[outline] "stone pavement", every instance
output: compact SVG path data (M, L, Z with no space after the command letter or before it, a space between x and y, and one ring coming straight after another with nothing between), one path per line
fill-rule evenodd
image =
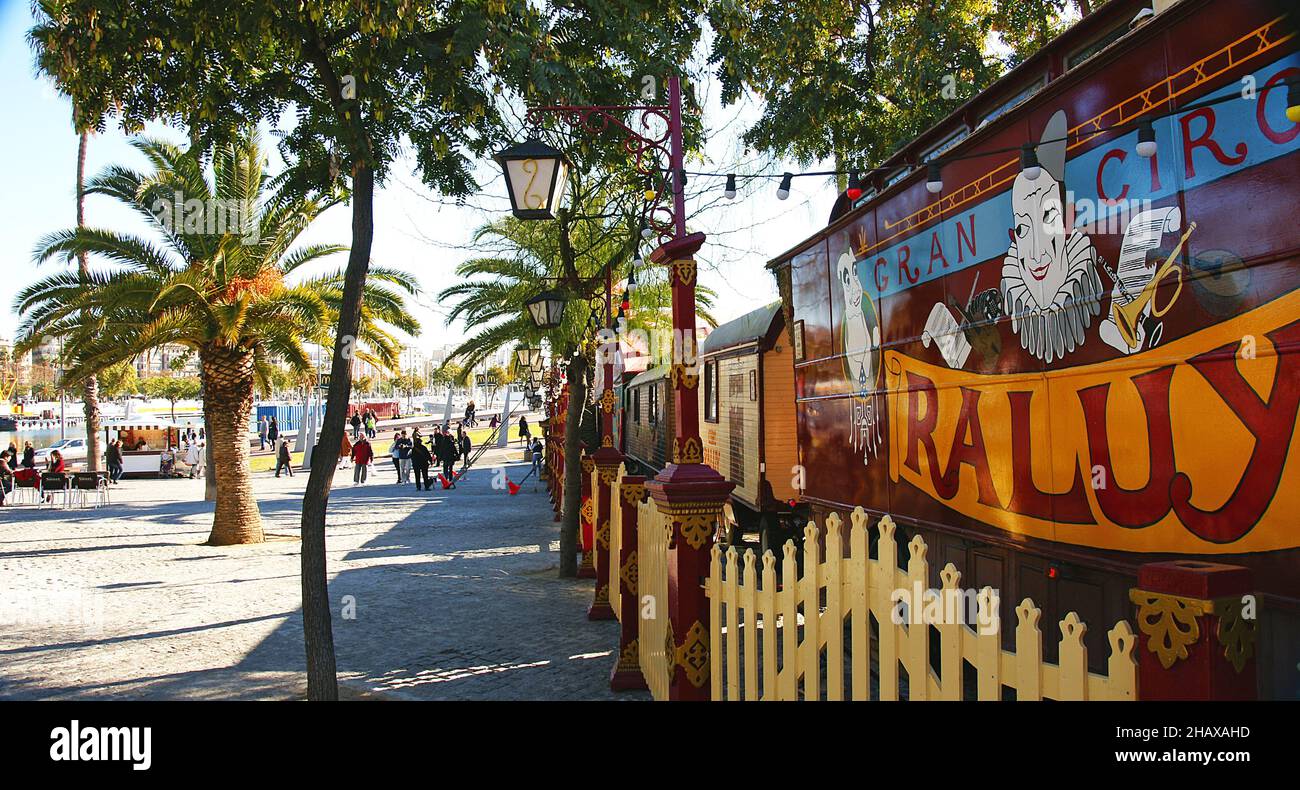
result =
M306 475L278 479L258 472L254 482L270 540L254 547L204 547L211 515L198 480L126 481L113 490L114 505L96 510L39 510L31 506L0 508L0 699L284 699L305 697L299 565L299 512ZM456 490L417 494L412 485L397 486L391 463L376 464L370 485L353 486L350 469L339 471L330 501L327 532L333 624L341 689L343 697L447 700L648 699L640 692L613 694L607 688L618 624L585 620L593 582L557 578L559 532L543 487L530 480L515 498L493 488L494 466L504 466L512 479L522 478L529 466L515 460L520 452L493 450ZM355 619L343 616L349 603L355 606Z

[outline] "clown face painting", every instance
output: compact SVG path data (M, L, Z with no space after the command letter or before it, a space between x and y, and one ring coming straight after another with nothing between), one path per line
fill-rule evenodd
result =
M858 278L854 256L847 249L839 258L836 265L836 277L841 287L843 302L841 329L841 339L846 378L856 395L852 398L851 427L851 443L854 450L862 454L863 464L868 464L883 444L883 396L878 387L881 347L880 320L874 303L864 291Z
M1001 289L1005 312L1012 318L1012 328L1019 337L1022 347L1034 356L1049 363L1083 345L1092 318L1100 313L1101 282L1096 270L1097 255L1088 236L1072 227L1066 211L1064 180L1066 120L1063 110L1054 114L1044 130L1038 150L1042 171L1032 180L1023 171L1016 177L1012 191L1013 223L1010 233L1010 246L1002 267Z

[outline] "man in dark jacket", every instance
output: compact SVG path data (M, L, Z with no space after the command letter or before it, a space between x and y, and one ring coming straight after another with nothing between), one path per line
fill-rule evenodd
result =
M454 467L457 451L455 444L446 427L444 426L438 429L435 439L435 454L442 467L442 473L449 483L453 481Z
M468 468L470 461L472 446L472 442L469 437L468 432L464 430L463 426L458 427L459 438L458 436L459 453L462 460L462 471Z
M410 453L410 459L414 470L414 474L417 490L432 490L431 481L429 477L429 468L432 458L428 448L423 442L421 437L416 435Z

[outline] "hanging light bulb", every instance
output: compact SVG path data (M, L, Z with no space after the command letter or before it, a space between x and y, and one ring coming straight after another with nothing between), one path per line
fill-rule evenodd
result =
M724 195L729 200L733 200L737 195L736 182L736 178L735 174L728 174L726 180L726 185Z
M647 177L644 193L644 197L647 202L652 202L657 198L657 193L654 187L654 181L652 177Z
M1148 159L1157 153L1157 146L1155 132L1152 124L1149 120L1145 120L1140 123L1138 131L1138 141L1135 148L1138 155Z
M1286 118L1294 123L1300 123L1300 81L1293 78L1288 85Z
M855 202L861 198L863 191L861 187L861 181L859 173L856 169L849 172L848 185L845 194L851 202Z
M622 318L629 309L630 311L630 289L632 284L630 281L628 290L624 291L621 299L619 311L619 317Z
M943 188L943 184L940 165L936 162L933 162L928 165L926 187L927 191L933 194L941 192Z
M625 294L625 301L630 294L636 289L637 285L635 274L635 267L629 273ZM642 261L639 252L633 263L634 267L641 265Z
M1022 144L1021 161L1022 172L1028 180L1032 181L1036 180L1041 174L1041 167L1037 157L1033 144Z
M643 239L648 240L652 238L654 232L645 219L641 219L641 229L640 234Z
M792 174L786 171L783 176L777 191L777 196L779 200L784 200L788 199L790 193L792 178Z

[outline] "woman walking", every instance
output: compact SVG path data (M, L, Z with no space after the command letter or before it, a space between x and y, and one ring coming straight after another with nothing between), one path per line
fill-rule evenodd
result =
M518 429L521 442L521 446L528 447L531 443L531 435L529 425L525 415L521 415L518 424Z
M267 432L267 436L273 447L276 446L276 443L279 437L279 428L277 420L275 417L271 417Z

